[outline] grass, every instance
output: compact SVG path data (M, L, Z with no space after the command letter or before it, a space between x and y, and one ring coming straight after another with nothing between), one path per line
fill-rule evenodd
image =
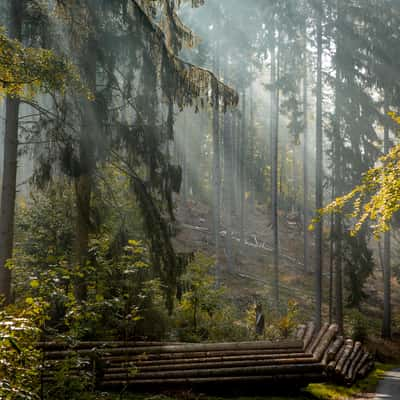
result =
M312 384L307 387L307 392L315 398L321 400L341 400L350 399L361 393L369 393L374 392L378 383L382 378L386 371L389 371L399 366L397 365L376 363L373 371L365 378L359 381L350 388L333 384Z

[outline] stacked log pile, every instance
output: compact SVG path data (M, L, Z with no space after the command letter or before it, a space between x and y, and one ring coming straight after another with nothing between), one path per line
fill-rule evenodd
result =
M356 380L364 378L374 367L373 356L363 347L361 342L351 340L337 334L338 330L336 325L332 325L324 324L319 332L316 332L313 322L308 324L300 326L297 331L296 338L302 340L304 344L305 353L311 353L316 361L320 362L323 367L328 378L335 381L351 386Z
M153 389L157 387L182 386L221 385L234 384L240 385L269 383L273 385L288 381L302 385L323 380L323 369L319 363L315 361L312 355L304 352L302 340L276 342L262 341L252 342L196 344L144 343L133 342L121 343L77 343L73 349L69 349L65 344L53 343L42 343L47 367L44 380L51 379L52 373L66 357L74 355L96 361L96 366L90 363L88 370L96 368L97 386L101 389L110 389L123 387L127 385L134 389ZM77 368L70 371L71 374L79 374Z
M337 325L325 325L317 332L315 326L311 323L298 328L295 339L276 342L262 341L231 343L209 343L205 344L148 342L80 342L71 347L64 343L51 342L41 343L45 362L44 381L53 379L54 372L69 357L77 357L81 360L86 360L87 370L92 372L94 382L99 389L115 389L128 386L134 390L156 390L162 387L191 387L217 385L281 385L289 382L300 386L332 379L351 384L358 378L366 375L372 366L372 359L359 342L354 342L337 335ZM82 361L78 366L74 366L67 372L72 376L78 376L82 371Z

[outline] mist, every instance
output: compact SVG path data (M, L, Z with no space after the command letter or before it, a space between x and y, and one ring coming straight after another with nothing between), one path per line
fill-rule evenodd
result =
M82 354L92 342L138 364L138 376L129 372L126 387L137 381L199 382L204 378L218 385L225 379L248 383L246 374L231 375L232 365L254 350L285 349L303 388L314 381L313 367L324 379L350 385L373 369L372 353L387 362L400 359L396 337L400 332L399 320L399 217L400 202L398 126L400 122L399 49L400 5L390 0L297 0L181 0L48 1L0 0L0 307L16 325L25 318L37 329L43 352L71 351L68 342L82 344ZM271 350L271 364L267 357L245 366L254 380L273 379L269 369L282 364L282 381L294 379L285 363ZM220 350L227 365L227 377L203 354L187 372L173 346L182 344L190 355L199 351L204 343L204 353ZM128 367L120 359L92 379L94 393L104 385L120 389ZM47 375L40 387L32 380L29 390L47 399L59 393ZM144 361L134 352L140 343L163 348ZM307 372L300 360L313 356L315 363ZM165 363L165 374L156 370L167 358L178 362ZM394 339L395 356L388 354ZM203 363L211 364L209 377ZM232 342L240 342L237 355Z

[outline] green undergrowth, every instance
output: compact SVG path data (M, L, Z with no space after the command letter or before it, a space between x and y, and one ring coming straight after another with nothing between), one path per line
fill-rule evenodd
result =
M348 387L332 384L312 384L308 386L307 390L313 398L324 400L344 400L351 399L356 395L362 393L374 393L379 380L382 379L385 372L396 368L399 365L376 363L374 370L365 378L359 381L349 388Z

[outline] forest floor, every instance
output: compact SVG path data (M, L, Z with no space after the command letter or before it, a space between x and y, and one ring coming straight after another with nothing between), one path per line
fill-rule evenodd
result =
M222 270L221 280L227 291L227 295L243 312L255 303L256 299L263 299L272 307L273 272L272 259L272 237L271 226L266 208L255 204L247 213L246 226L251 228L246 230L245 235L246 246L240 246L238 229L233 230L233 266L228 270L226 252L224 247L226 236L226 227L221 226L221 249L218 260ZM280 219L280 288L281 304L287 304L288 300L296 300L301 310L300 318L303 323L312 319L314 282L312 273L313 257L313 243L310 243L310 265L305 268L303 264L303 228L298 222L290 221L282 215ZM359 317L363 318L373 350L383 351L382 361L391 361L400 360L400 285L395 277L392 281L393 332L395 344L379 340L383 305L383 288L382 269L379 262L379 257L375 253L376 265L373 273L366 283L364 290L366 297L359 310L345 309L345 325L350 328L354 319ZM176 241L180 251L200 251L210 255L216 254L212 240L212 214L204 204L190 200L184 204L179 202L176 213L179 225ZM329 313L329 249L324 249L325 259L323 278L323 313L327 321ZM239 226L238 216L233 214L233 226ZM372 247L377 254L376 243L371 242ZM351 330L347 334L351 335Z
M393 313L393 342L380 340L381 315L383 307L383 297L382 270L379 260L376 243L371 243L374 248L376 263L375 269L365 286L365 299L356 313L350 309L345 310L345 326L353 327L353 319L364 315L368 338L366 344L379 361L394 364L379 364L366 380L359 382L350 389L335 385L311 385L307 393L302 394L296 399L330 399L335 400L375 398L375 389L384 372L400 365L400 311L400 288L397 279L392 279L393 295L392 301ZM243 312L258 299L272 299L272 238L271 227L266 208L255 205L247 215L247 226L252 227L245 234L246 246L241 249L238 231L233 231L233 268L227 269L226 251L222 250L219 256L219 260L222 270L222 283L227 289L227 295ZM313 257L313 243L310 244L310 266L306 269L303 264L303 229L301 225L287 220L284 216L280 216L280 244L281 248L280 267L280 290L282 305L290 299L297 302L301 311L299 318L302 322L311 321L313 313L313 277L312 273ZM180 224L180 230L177 237L177 244L182 251L200 251L212 256L215 252L212 240L212 216L209 210L201 203L190 201L177 207L177 217ZM326 255L323 278L324 296L323 313L327 321L329 313L328 305L329 283L329 249L323 249ZM224 247L226 235L225 227L221 226L221 247ZM239 226L237 216L233 216L233 224ZM294 399L294 396L278 398L281 399ZM345 334L352 335L350 328ZM262 400L275 399L272 397L267 397Z

